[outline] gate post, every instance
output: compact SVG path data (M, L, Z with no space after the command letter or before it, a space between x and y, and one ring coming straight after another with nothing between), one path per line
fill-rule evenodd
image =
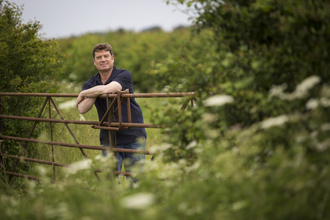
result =
M109 138L109 142L110 148L111 150L117 147L116 135L116 131L112 130L108 130ZM112 106L109 112L108 119L108 127L112 126L111 125L111 122L115 122L114 117L114 111ZM113 100L113 99L108 97L106 98L107 102L107 107L109 108ZM115 156L115 157L117 161L117 153L115 152L113 152ZM117 164L115 170L118 170L118 166Z
M49 119L52 119L51 114L51 97L48 97L48 101L49 115ZM53 137L52 122L50 122L50 129L51 141L53 141ZM54 157L54 148L52 144L51 146L52 158L52 162L55 162ZM54 164L52 165L53 171L53 178L55 182L55 168Z
M2 156L4 153L3 140L0 140L0 169L2 173L5 169L4 170L4 165L3 156ZM0 118L0 134L3 135L3 125L2 118ZM2 96L0 96L0 115L2 115Z

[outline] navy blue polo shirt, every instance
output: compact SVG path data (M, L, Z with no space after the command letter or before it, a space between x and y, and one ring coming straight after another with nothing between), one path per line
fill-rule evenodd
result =
M129 93L132 94L134 93L133 89L133 85L132 76L130 72L126 70L122 69L117 69L114 65L112 73L109 79L103 84L99 73L93 76L87 81L83 84L82 90L90 89L95 86L108 84L113 81L118 82L122 86L122 90L129 89ZM116 132L117 147L118 146L130 144L136 142L137 137L147 137L146 133L145 128L136 128L132 127L130 130L124 129ZM131 112L132 123L144 123L142 111L140 107L134 98L130 98ZM107 109L106 98L97 98L94 104L95 104L98 114L99 120L102 119ZM101 129L100 134L100 141L102 145L109 145L109 135L107 130ZM122 121L128 123L127 110L127 102L125 101L122 106ZM118 113L115 117L115 122L118 122ZM117 101L113 108L117 109Z

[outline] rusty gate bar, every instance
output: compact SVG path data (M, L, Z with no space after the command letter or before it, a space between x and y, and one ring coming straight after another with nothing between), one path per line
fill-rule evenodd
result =
M3 154L3 156L14 159L22 160L27 161L39 163L50 165L58 166L61 167L65 167L69 166L69 164L65 164L56 162L52 162L44 160L30 158L15 156L13 155Z
M125 98L150 98L165 97L163 98L169 97L167 98L171 97L175 98L176 97L181 97L192 96L196 94L193 92L184 92L182 93L143 93L127 94L123 94L122 97Z
M65 164L56 162L52 162L44 160L30 158L14 156L12 155L4 154L2 155L13 159L15 159L22 160L32 162L44 164L48 165L52 165L62 167L68 167L71 165L69 164ZM120 174L126 176L131 176L132 174L128 172L126 172L116 171L115 174L120 175ZM95 172L101 172L104 170L100 169L96 169Z
M97 125L100 123L97 121L86 121L70 120L62 119L64 120L58 119L54 119L40 118L28 117L18 116L4 115L0 115L0 118L13 119L25 120L43 122L63 123L66 124L73 124L92 125ZM123 127L136 127L155 128L161 128L161 126L151 124L133 123L126 123L124 122L122 123ZM116 127L120 126L119 125L117 122L113 122L112 121L111 126ZM104 125L108 125L108 122L103 122Z
M24 178L29 179L40 181L41 179L42 178L32 176L30 175L21 174L8 171L3 171L10 176L15 176ZM57 181L51 180L50 181L50 182L55 183L55 182L60 183L62 183Z
M50 97L48 96L55 97L76 97L79 95L77 94L73 94L57 93L12 93L8 92L10 93L0 93L0 96L27 96L44 97Z
M103 124L106 118L114 105L117 97L115 97L112 101L110 105L111 106L107 105L108 107L107 111L106 112L99 123L97 124L102 125Z
M70 124L74 124L91 125L97 125L100 123L97 121L85 121L71 120L67 120L63 118L64 119L52 119L42 118L28 117L18 116L4 115L0 115L0 118L12 119L27 120L32 121L45 122L49 122ZM107 125L107 122L104 123Z
M50 144L68 147L79 148L95 150L109 150L109 148L107 147L105 147L90 145L72 144L59 142L49 141L45 141L33 139L23 138L10 136L0 135L0 138L12 140L22 141L36 143L46 144L50 145ZM150 151L142 150L131 150L125 149L117 148L112 150L116 152L130 153L134 153L150 155Z
M15 176L33 180L40 181L41 179L41 178L28 175L20 174L12 172L6 171L3 172L11 176ZM120 175L120 174L126 176L132 176L132 174L127 172L125 172L115 171L115 174ZM60 183L60 182L52 180L51 181L52 183L56 183L54 182ZM98 172L102 172L100 171L95 171Z
M163 98L169 97L167 98L174 97L172 98L178 97L193 96L196 94L193 92L183 92L181 93L141 93L127 94L123 94L122 97L125 98L150 98L165 97ZM0 96L32 96L47 97L51 96L52 97L78 97L79 94L68 94L62 93L64 94L56 93L0 93ZM118 95L115 94L104 94L98 97L99 98L106 98L104 97L114 98Z
M101 129L111 131L117 131L120 129L116 127L112 127L108 126L108 127L103 126L99 126L93 125L92 128L97 129Z
M41 179L38 177L36 177L28 175L20 174L12 172L6 171L4 171L4 173L9 175L10 177L13 176L21 177L34 180L40 181Z
M122 123L122 126L125 128L132 127L149 128L161 128L161 126L156 126L151 124L135 123ZM115 127L109 127L93 125L92 128L98 129L109 130L119 130L119 128L117 128L118 124L119 123L111 123L111 125L117 126Z

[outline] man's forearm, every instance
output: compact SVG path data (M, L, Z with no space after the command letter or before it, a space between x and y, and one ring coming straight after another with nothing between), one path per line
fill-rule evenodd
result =
M76 106L78 109L79 113L83 114L89 111L92 107L97 97L101 95L103 90L104 90L104 85L100 85L86 90L83 90L79 95L76 102Z
M102 85L96 86L92 88L85 90L83 90L80 94L84 97L92 98L96 98L101 95L105 93L109 93L113 92L114 93L118 91L118 90L122 90L122 86L117 82L114 81L106 85Z
M114 81L106 85L102 85L96 86L92 88L85 90L82 91L79 95L77 99L76 105L80 113L83 114L89 111L92 107L97 97L105 93L117 92L118 90L122 90L122 86L117 82Z
M98 96L102 95L104 90L106 89L106 85L99 85L101 86L96 86L92 88L85 90L84 90L79 94L83 97L93 98L97 98Z
M82 101L79 101L81 102L77 104L77 107L80 114L84 114L88 112L90 110L91 110L96 99L97 98L86 98L82 99Z

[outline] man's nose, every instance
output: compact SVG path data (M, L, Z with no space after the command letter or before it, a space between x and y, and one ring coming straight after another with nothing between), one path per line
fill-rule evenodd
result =
M101 59L101 61L105 61L106 60L105 57L102 56Z

